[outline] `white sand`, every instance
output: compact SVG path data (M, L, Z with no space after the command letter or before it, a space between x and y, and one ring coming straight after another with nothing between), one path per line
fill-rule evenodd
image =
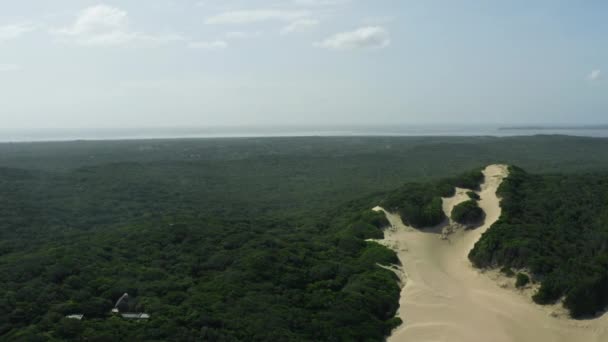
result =
M505 165L490 165L484 171L486 179L479 193L481 197L480 205L487 215L483 226L472 231L457 230L444 241L439 237L443 227L422 231L405 226L397 215L387 213L387 217L394 228L386 231L384 240L378 241L396 250L403 265L402 279L406 282L402 290L398 315L405 323L394 331L388 341L422 342L426 341L465 342L500 342L504 341L523 342L565 342L608 341L608 314L595 320L577 321L562 317L554 317L559 309L535 305L529 297L530 291L519 292L510 284L514 279L499 277L497 272L482 273L472 267L467 257L468 253L481 236L500 216L500 201L496 195L496 190L508 172ZM465 191L459 188L455 197L444 199L444 209L448 215L454 205L467 199Z

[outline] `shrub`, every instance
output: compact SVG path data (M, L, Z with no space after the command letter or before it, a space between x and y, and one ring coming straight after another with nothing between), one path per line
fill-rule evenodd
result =
M528 275L523 273L518 273L516 278L516 282L515 285L517 288L521 288L527 285L530 281L530 279Z
M468 226L473 225L478 223L482 220L484 216L484 212L478 205L477 201L473 200L469 200L455 206L452 211L451 217L454 221Z
M515 272L509 267L507 266L505 266L501 268L500 272L504 274L504 275L508 277L512 277L515 276Z
M479 194L475 193L477 192L472 191L468 191L467 194L470 199L473 200L479 201L481 199L479 195Z

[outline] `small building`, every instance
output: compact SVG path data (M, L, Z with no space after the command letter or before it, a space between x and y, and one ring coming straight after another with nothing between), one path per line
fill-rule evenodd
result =
M150 317L150 315L146 313L121 313L121 316L126 319L139 319L137 320L145 319L149 319Z
M124 312L130 309L129 300L129 295L125 292L118 300L115 305L113 309L111 310L112 314L117 315L121 314L119 315L125 319L142 320L149 319L150 315L146 313Z
M71 315L64 316L67 318L70 319L82 320L84 316L84 314L73 314Z

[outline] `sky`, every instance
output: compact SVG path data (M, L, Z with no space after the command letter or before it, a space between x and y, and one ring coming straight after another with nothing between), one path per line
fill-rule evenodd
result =
M432 0L117 0L99 1L77 0L19 0L0 3L0 128L102 128L309 125L554 124L607 124L608 116L608 1L525 0L502 1Z

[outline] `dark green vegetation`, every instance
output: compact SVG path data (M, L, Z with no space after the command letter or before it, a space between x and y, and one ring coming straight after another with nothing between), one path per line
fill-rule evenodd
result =
M483 176L481 169L465 173L456 177L448 178L432 183L408 183L397 190L390 193L387 196L381 203L384 208L392 212L398 212L404 223L414 227L419 228L435 226L444 221L446 217L442 207L442 197L449 197L454 195L456 187L473 189L477 189L483 180Z
M473 191L469 191L468 190L467 195L470 199L478 201L480 200L480 195Z
M4 291L1 298L0 334L9 340L78 339L109 341L171 340L180 341L209 340L227 341L240 340L382 340L400 321L394 318L400 292L395 274L376 265L399 263L393 251L364 239L382 237L381 227L387 223L385 217L368 209L375 201L369 199L340 206L334 210L319 214L315 221L294 223L276 218L211 214L184 207L190 203L180 197L167 201L160 195L134 192L126 207L102 196L114 197L117 189L78 192L78 197L44 197L61 183L51 183L38 194L20 190L29 175L12 173L2 186L16 185L11 189L13 201L2 203L3 228L10 230L1 247L0 282ZM147 322L130 322L110 315L110 309L124 291L136 299L132 310L150 313L153 317ZM80 323L63 316L83 312L87 318ZM70 210L52 206L55 201L69 204ZM131 223L113 223L114 217L122 217ZM129 217L130 212L143 214ZM34 202L23 197L34 196Z
M498 162L521 165L536 172L608 170L608 140L560 137L528 137L524 138L324 138L246 139L0 144L0 336L0 340L42 341L86 338L90 341L174 340L178 341L287 340L381 340L396 322L390 318L396 307L399 290L393 274L375 265L397 262L393 253L364 239L382 236L383 217L368 210L386 197L384 193L410 181L428 183ZM134 322L108 316L109 308L124 291L133 297L133 310L146 310L152 317L148 322ZM63 314L85 312L87 316L83 322L64 319Z
M529 276L523 273L518 273L516 277L516 281L515 285L518 289L519 288L523 287L530 283L530 279Z
M468 256L477 267L504 266L518 268L528 268L542 285L533 298L539 304L553 303L566 295L564 304L573 317L579 318L593 315L605 309L608 304L608 174L558 175L536 175L527 173L520 168L510 167L510 177L500 186L499 193L503 197L501 218L482 237Z
M500 272L504 274L505 276L510 277L514 277L516 275L514 271L509 267L505 266L503 266L500 270Z
M451 213L451 217L454 221L467 226L473 226L480 223L483 219L485 214L483 210L479 206L477 200L473 200L471 199L458 204L453 209Z

